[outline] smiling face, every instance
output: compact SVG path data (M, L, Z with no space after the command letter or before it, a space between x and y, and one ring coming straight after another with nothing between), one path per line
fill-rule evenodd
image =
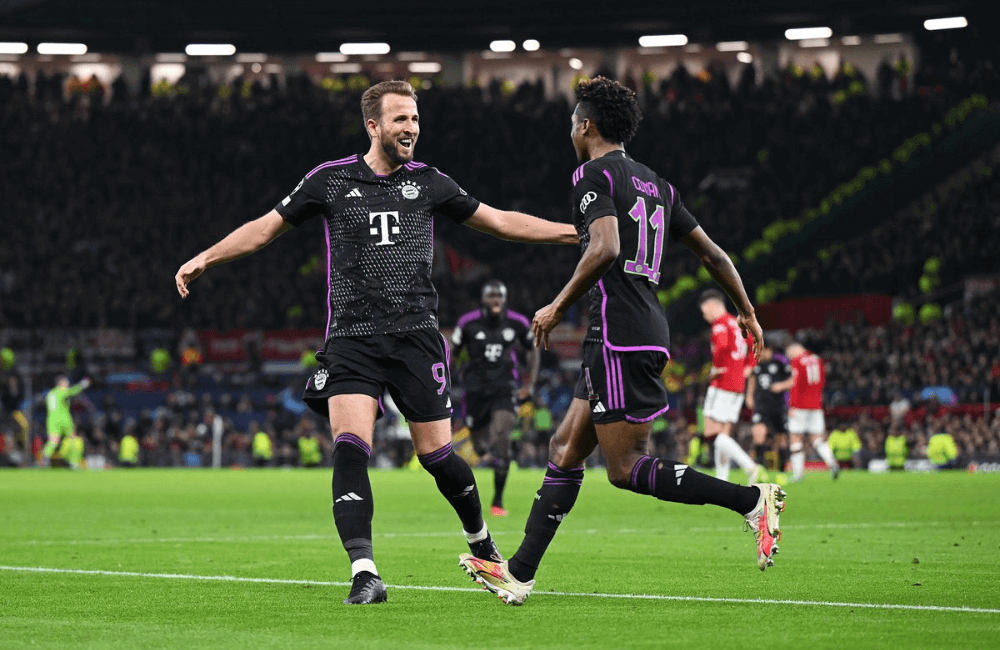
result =
M378 141L382 153L393 168L411 161L414 155L415 146L419 133L419 117L415 100L410 97L392 93L382 96L381 114L378 120L368 119L367 124L370 136Z

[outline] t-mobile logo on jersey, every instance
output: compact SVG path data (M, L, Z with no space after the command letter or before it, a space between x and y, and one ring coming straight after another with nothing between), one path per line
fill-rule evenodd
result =
M381 238L377 243L378 246L391 245L396 243L389 238L390 234L397 235L400 233L399 222L399 213L395 211L389 212L374 212L370 213L369 218L370 223L373 227L370 228L370 234ZM375 223L378 219L378 224Z

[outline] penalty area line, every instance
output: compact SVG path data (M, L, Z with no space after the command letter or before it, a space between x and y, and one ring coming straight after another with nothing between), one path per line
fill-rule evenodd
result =
M539 591L532 596L582 597L587 598L619 599L761 605L782 605L893 610L965 613L1000 614L1000 609L956 606L914 605L883 603L867 603L824 601L736 598L640 594L589 593L576 592ZM189 580L286 585L329 586L343 587L350 586L351 582L242 577L222 575L213 576L203 575L55 568L0 565L0 571L31 573L46 573L158 579ZM424 591L479 593L481 589L440 586L399 585L386 585L393 589Z

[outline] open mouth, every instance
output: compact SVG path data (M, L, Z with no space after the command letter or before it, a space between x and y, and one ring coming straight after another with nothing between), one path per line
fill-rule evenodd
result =
M398 141L403 147L408 149L412 147L414 142L413 138L403 138L398 140Z

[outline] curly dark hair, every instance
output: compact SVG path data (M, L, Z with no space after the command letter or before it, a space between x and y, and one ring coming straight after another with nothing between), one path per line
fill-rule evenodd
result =
M635 92L615 81L599 76L594 78L580 81L575 90L576 98L579 104L577 111L580 117L592 120L603 137L611 143L627 144L635 134L642 118Z

